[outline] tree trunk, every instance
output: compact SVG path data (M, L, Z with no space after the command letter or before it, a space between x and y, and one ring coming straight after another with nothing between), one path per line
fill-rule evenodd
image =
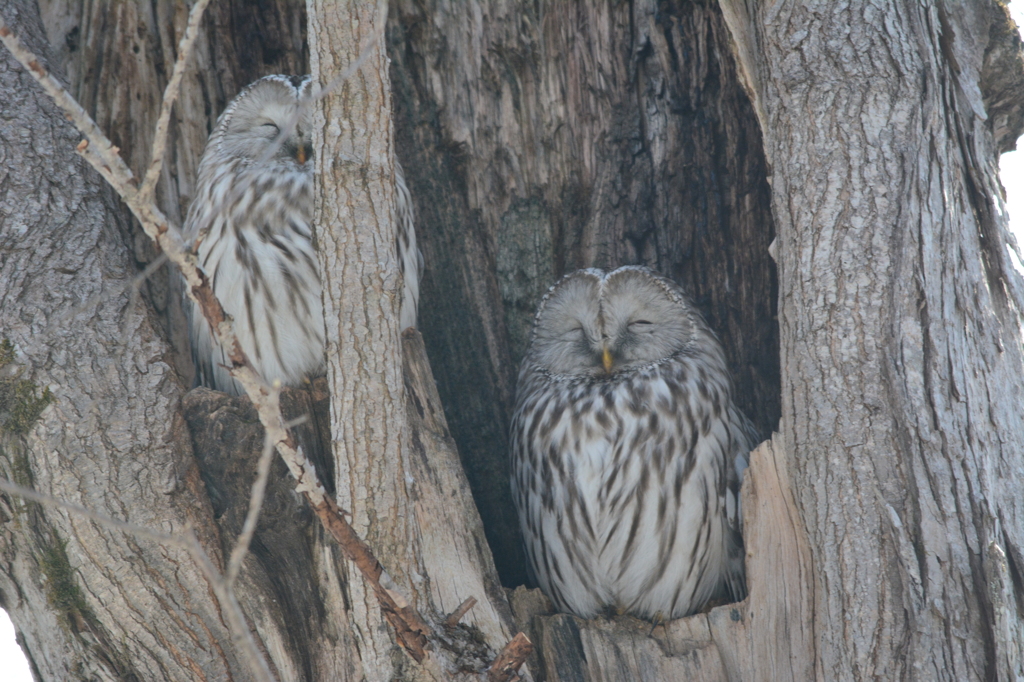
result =
M366 61L337 91L324 98L314 111L314 154L319 179L314 213L325 310L329 385L331 393L331 428L339 506L352 512L352 525L376 551L403 593L415 589L411 576L424 574L412 530L406 485L408 448L397 324L399 275L392 232L395 218L390 101L384 44L371 44L387 19L372 2L337 3L309 1L311 66L314 82L326 89L335 75L345 72L368 50ZM373 591L358 577L349 584L354 631L364 674L371 679L389 679L395 676L394 662L399 660Z
M995 161L1024 128L1024 70L1020 42L999 2L852 6L820 0L765 5L744 0L637 0L631 3L536 3L523 0L392 0L385 38L351 82L323 102L318 210L331 362L329 381L285 394L286 416L313 415L296 435L404 595L434 624L470 595L481 601L464 618L487 642L460 659L477 670L515 631L496 573L510 589L527 580L508 483L506 438L517 371L538 299L561 274L580 267L646 263L684 284L723 341L741 406L769 441L754 452L744 490L749 599L664 625L553 615L536 589L511 593L516 622L539 646L529 665L537 680L1015 679L1024 675L1024 392L1020 323L1024 286L1008 264ZM5 51L0 80L12 98L0 131L5 156L0 233L0 336L13 341L14 356L0 347L0 474L112 516L178 533L191 526L220 563L240 530L263 437L248 400L194 389L174 275L149 278L140 299L124 287L157 254L93 172L70 151L79 139ZM0 593L40 679L247 679L213 598L189 555L4 495ZM421 667L399 649L362 579L295 496L279 466L237 591L251 625L280 679L425 679L452 657L443 646ZM206 136L226 103L243 85L267 73L316 73L323 84L360 54L381 20L352 3L314 2L308 49L305 6L297 0L213 0L172 123L169 160L159 187L161 208L181 224ZM52 63L139 174L145 167L157 109L188 11L182 0L129 3L38 0ZM400 338L382 311L395 307L397 281L390 234L393 155L405 166L426 266L417 332ZM34 3L5 0L0 12L37 52L47 53ZM461 625L443 636L453 642L470 630Z
M1024 89L1007 103L1005 93L982 90L1007 72L1020 85L1020 39L1006 36L1007 10L994 3L947 3L853 7L809 0L798 5L754 8L740 1L727 3L765 138L765 151L772 169L773 207L778 233L783 422L796 501L808 531L813 564L815 671L827 679L1018 679L1024 671L1024 498L1020 473L1024 464L1024 379L1020 327L1024 287L1009 261L1006 217L998 208L997 158L1001 147L1017 139ZM996 128L1007 109L1015 121L1011 134ZM1005 62L988 58L1003 51Z
M394 162L390 88L384 31L387 3L336 3L331 0L311 0L309 7L313 81L326 88L368 54L362 65L317 107L313 121L319 184L314 218L324 290L329 384L331 393L331 429L339 506L351 511L353 528L374 548L398 590L436 624L469 596L482 601L471 619L484 641L494 647L481 663L486 663L513 634L508 606L496 585L491 559L470 541L480 523L460 476L445 475L450 449L425 446L431 427L445 432L444 420L415 414L413 422L421 428L409 434L406 416L406 395L398 323L402 284L396 250ZM416 671L394 642L371 590L357 576L347 587L358 657L367 679L447 679L456 667L441 665L445 652L437 651ZM410 403L421 408L436 405L430 368L414 364L425 360L421 346L414 345L407 367ZM482 588L488 591L471 594L465 590ZM447 511L453 503L460 514Z
M0 85L7 103L0 131L4 160L0 274L2 336L15 350L3 358L3 426L0 468L4 477L119 519L173 533L192 527L218 563L218 533L178 408L183 390L149 306L129 291L137 269L126 247L130 228L110 188L73 150L81 138L29 75L4 49L0 55ZM168 679L169 671L202 670L211 677L224 677L239 664L219 612L194 561L187 552L111 530L73 513L49 509L5 495L2 499L3 540L0 597L18 627L22 643L38 679ZM4 3L3 16L33 51L46 56L46 44L35 3Z

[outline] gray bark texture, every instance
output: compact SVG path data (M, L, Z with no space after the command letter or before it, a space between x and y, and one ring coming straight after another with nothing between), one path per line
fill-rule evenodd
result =
M27 392L14 392L4 406L8 415L24 414L27 402L49 388L51 399L36 420L26 423L5 418L0 468L4 477L121 520L176 534L191 526L211 552L217 547L217 530L178 406L184 390L149 304L129 291L138 267L127 248L130 226L109 187L74 151L80 137L7 50L0 54L0 86L6 97L0 134L3 163L0 245L1 333L16 349L5 365L5 381L29 382ZM210 595L192 588L204 580L187 552L112 531L84 518L4 496L0 599L16 623L22 643L38 679L168 679L169 671L194 667L218 678L238 664L228 634ZM35 3L4 3L3 16L32 49L45 56L47 47Z
M796 503L808 532L813 568L815 675L820 679L1014 680L1024 676L1024 383L1021 339L1022 283L1010 260L1006 216L999 210L998 155L1020 135L1020 39L1006 30L1006 7L989 2L867 3L800 2L762 5L724 1L764 135L778 237L782 421Z
M1024 68L1020 41L1001 2L870 3L649 0L580 3L515 0L391 0L384 40L356 78L321 104L319 215L331 362L328 378L282 395L286 418L309 415L295 436L407 599L435 625L469 596L480 600L424 666L401 651L359 574L302 503L279 461L237 590L252 630L281 680L443 679L438 661L477 670L519 629L538 645L527 665L534 680L1015 680L1024 678L1024 382L1020 326L1024 287L1010 264L996 163L1024 129ZM528 584L508 484L507 435L516 377L538 300L558 277L579 267L651 266L685 285L725 345L739 403L768 441L753 452L743 495L749 598L659 626L622 617L589 621L558 613ZM130 281L158 255L126 211L73 149L80 139L20 66L0 49L0 342L0 444L0 476L120 519L174 533L191 529L221 568L241 528L264 434L249 400L191 387L193 373L173 274L160 270L134 293ZM249 680L212 593L189 554L0 493L0 604L10 612L38 679ZM246 84L269 73L338 73L379 27L379 4L315 2L307 40L307 6L298 0L212 0L172 121L168 157L158 192L162 210L178 225L188 207L205 138L223 107ZM119 147L137 176L145 169L161 96L189 10L186 1L0 0L0 14L64 81ZM404 166L426 265L417 331L400 336L386 321L398 279L388 264L392 158Z

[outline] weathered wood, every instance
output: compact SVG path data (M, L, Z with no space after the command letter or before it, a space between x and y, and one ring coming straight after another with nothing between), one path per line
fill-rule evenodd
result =
M526 659L534 651L534 645L524 633L519 632L501 651L490 667L487 677L488 682L507 682L520 679L518 672L524 664Z
M729 680L739 681L792 682L815 679L813 629L813 569L807 535L793 494L788 452L782 434L775 433L772 439L761 444L752 453L742 495L745 546L747 555L749 597L742 603L713 609L707 617L711 637L720 652Z
M450 614L471 596L478 601L460 620L461 628L468 626L477 629L495 653L515 634L511 613L484 536L483 527L454 443L449 432L422 338L418 331L410 329L403 333L403 358L411 452L409 491L417 522L422 563L429 576L429 592L434 611L439 614Z
M426 262L420 321L438 386L504 584L511 587L526 582L518 525L508 487L507 438L516 376L539 298L560 275L581 267L645 263L686 285L724 342L741 406L767 436L777 425L779 411L775 270L766 249L774 236L759 129L747 96L737 80L725 26L715 2L543 3L499 0L395 0L388 28L396 115L396 145L417 210L419 238Z

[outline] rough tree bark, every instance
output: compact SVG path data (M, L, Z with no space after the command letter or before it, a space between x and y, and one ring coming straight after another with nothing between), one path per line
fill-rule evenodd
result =
M405 428L400 352L396 319L399 274L393 245L394 195L390 101L384 44L375 40L387 18L373 3L313 2L309 6L311 66L314 81L327 88L333 75L347 71L366 49L370 57L337 92L327 96L314 112L314 145L318 178L315 216L321 272L332 274L324 280L324 294L332 434L339 506L353 512L352 525L379 553L400 588L408 594L415 588L411 576L423 573L410 521L409 499L405 489L408 464L408 435ZM373 680L394 677L393 645L376 601L365 583L357 579L349 586L356 623L355 634L364 673Z
M309 2L311 69L315 81L325 88L369 53L363 65L316 109L313 121L319 183L315 214L321 271L330 275L323 277L331 412L331 431L339 506L352 511L352 524L376 551L399 591L430 619L438 623L470 596L481 600L472 620L485 641L497 650L514 635L505 596L492 590L474 595L466 591L494 583L492 560L467 541L480 523L464 485L455 490L427 474L443 465L422 442L430 433L417 431L418 448L413 449L406 418L406 401L398 323L401 281L395 243L394 167L391 98L384 33L388 3L339 3L316 0ZM420 678L445 679L455 669L427 665L418 671L396 648L375 597L358 578L348 584L353 630L363 672L369 679ZM418 370L419 383L426 391L410 391L411 399L423 406L432 392L430 371ZM430 493L439 493L466 514L448 514L444 504L431 504Z
M0 78L7 97L1 135L4 161L0 275L2 335L15 346L14 358L5 357L1 470L8 478L114 517L174 533L193 527L217 560L218 533L178 407L184 388L167 359L167 349L148 305L128 292L137 268L125 246L130 226L109 187L73 150L80 138L21 66L4 50L0 58ZM38 679L165 679L168 671L192 667L218 677L239 664L211 595L188 588L205 582L188 553L139 539L64 512L45 509L4 495L0 599L17 624L22 643ZM46 55L46 43L35 5L5 2L2 13L30 47ZM52 393L47 408L18 423L10 415L23 415L46 386ZM14 381L31 382L22 393L9 391Z
M815 673L826 679L1012 680L1024 675L1024 393L1021 333L1024 286L1010 263L1006 215L998 209L997 154L1016 143L1023 99L1019 38L1007 29L1006 7L988 2L846 4L810 1L765 6L738 1L725 4L764 134L778 235L783 422L795 498L808 531L813 564Z
M400 381L396 334L379 315L395 285L386 240L331 231L329 293L339 345L330 382L285 396L290 415L313 414L299 434L404 593L431 617L451 611L468 595L481 601L466 617L494 648L514 632L495 573L512 589L526 580L507 484L506 437L516 374L536 301L558 276L578 267L644 262L683 282L724 340L741 405L770 440L755 452L744 495L750 598L656 628L627 619L587 621L550 613L538 592L519 588L511 596L517 624L540 645L530 669L543 680L1016 679L1024 675L1024 441L1019 279L1007 264L1005 221L994 204L996 155L1013 146L1024 125L1024 74L1020 43L1000 2L873 3L636 0L630 3L536 3L525 0L392 0L387 28L390 75L381 52L362 77L378 94L358 106L348 90L326 104L325 144L341 153L322 173L338 180L320 208L375 207L374 225L389 220L391 154L405 165L426 264L420 317L428 364L418 335L403 339L405 382ZM214 556L237 535L263 434L246 401L189 387L188 355L168 278L151 278L141 301L117 292L98 306L68 314L97 291L115 291L156 254L88 168L69 152L76 140L16 66L2 62L5 92L19 92L0 128L5 147L0 243L0 335L15 341L15 363L0 349L1 474L122 518L174 530L189 522ZM189 557L4 496L0 593L43 680L92 675L101 679L243 678L213 601ZM396 648L359 579L293 496L281 470L243 572L239 596L281 679L417 679L430 674ZM184 0L129 3L39 0L53 62L138 172L145 167L156 108L187 13ZM207 131L238 88L264 74L310 71L302 2L213 0L172 127L172 154L160 187L163 210L180 222ZM370 437L357 394L376 381L389 422L406 426ZM337 69L360 52L357 38L310 39L316 59ZM0 2L4 16L18 6L19 30L39 33L31 3ZM358 247L372 252L385 270L359 273ZM317 30L369 33L371 25L313 23ZM345 342L362 325L372 357ZM352 384L360 360L384 368ZM388 126L388 74L394 104L394 152ZM346 17L349 3L313 4Z
M397 563L386 541L388 526L370 527L370 542L384 542L380 554L399 579L414 576L416 585L405 579L396 586L442 629L445 651L435 650L432 667L418 673L405 656L392 642L375 605L358 601L373 598L362 592L349 563L296 502L288 486L278 481L243 571L236 591L260 645L279 679L385 679L397 674L410 680L428 674L440 679L437 660L444 657L469 671L483 669L512 634L511 620L454 450L444 437L445 427L421 346L414 345L406 355L409 376L419 378L404 392L399 365L392 368L390 415L400 442L407 438L403 424L406 395L417 412L411 418L413 445L397 451L407 462L390 499L401 497L402 513L425 527L418 542L430 546L408 563ZM42 526L34 534L8 533L5 549L11 568L5 574L5 602L22 631L25 647L47 666L37 667L45 679L62 679L75 670L105 678L166 679L248 679L248 673L235 656L212 594L187 557L163 556L157 547L149 565L111 541L84 539L59 527ZM18 429L5 429L5 450L18 453L5 473L58 497L67 497L115 517L128 515L132 521L154 520L152 525L166 531L185 526L174 514L184 515L219 564L238 532L263 434L246 403L197 390L182 398L183 385L165 363L171 353L154 324L160 318L143 305L145 328L122 343L148 343L144 360L83 331L74 340L90 350L76 358L87 367L123 363L152 378L156 371L145 364L159 363L165 385L156 386L157 397L132 406L147 418L120 415L119 428L140 429L173 453L177 469L170 472L146 452L146 440L133 431L112 442L126 451L109 453L108 458L125 457L126 463L104 462L79 486L40 479L35 467L46 466L46 456L59 459L72 477L83 446L49 446L39 433L55 416L52 406L32 432L30 426L43 405L19 382L11 406ZM109 45L132 46L146 34L147 21L156 21L154 33L175 46L184 25L180 2L148 7L149 14L120 6L113 29L107 22L112 15L85 3L70 29L65 17L49 8L50 33L59 36L62 25L72 37L87 33L87 50L97 69L76 81L79 96L89 88L113 90L129 53ZM25 245L16 210L4 225L11 252L34 254L34 260L5 258L11 293L3 310L4 330L15 341L16 358L34 381L54 387L52 402L59 407L70 397L63 378L51 380L42 350L51 344L67 353L64 344L44 336L29 339L31 330L6 321L24 319L23 302L58 320L63 310L55 303L48 307L17 293L27 272L38 283L64 254L44 258L46 251L33 243ZM17 110L26 123L5 128L9 140L30 139L33 128L57 127L68 140L51 160L56 143L42 145L35 156L8 154L8 159L24 158L24 163L15 164L9 202L23 201L28 207L45 206L56 186L31 184L43 168L45 177L63 180L56 168L67 168L95 180L85 165L69 166L77 139L52 107L44 115L25 107ZM99 97L90 104L94 114L119 132L137 174L144 168L151 131L129 118L140 102L163 89L159 76L167 74L175 53L132 49L131 54L142 55L134 66L140 88L122 110ZM205 134L223 106L203 106L203 81L214 76L205 72L185 89L178 128L171 144L189 163L173 165L165 172L165 205L173 217L179 194L192 180L185 176L201 150ZM134 498L116 493L123 481L102 474L129 465L161 478L166 496L181 487L197 498L165 510L167 497ZM118 589L140 591L127 576L122 585L109 576L124 562L155 579L147 588L171 602L165 613L134 633L132 619L120 613L138 607L137 619L161 607L135 601L134 591L122 600L114 597ZM80 238L86 248L121 259L131 274L129 223L111 200L107 216L96 219L122 228L116 241L108 234L99 247L90 231ZM31 46L46 55L36 7L6 3L2 8L16 32L32 35ZM174 331L173 307L177 293L157 281L149 294L167 305L163 316ZM479 600L462 624L442 624L444 617L469 595ZM11 90L41 99L42 93L17 79L25 76L23 69L7 63ZM320 451L324 474L334 469L315 433L299 434L313 454ZM299 391L285 397L295 417L318 396ZM389 505L383 498L375 515L371 496L352 510L382 518ZM63 56L83 71L77 43L66 37L58 42L70 48ZM95 287L72 284L64 295L80 304ZM139 315L140 300L113 286L112 300L130 299L129 313ZM30 240L61 238L46 228L53 221L40 220L41 226L28 235ZM394 364L399 359L397 331L388 349L376 348ZM136 255L141 259L153 258L143 235L136 234ZM84 428L77 417L50 429L59 436L64 429ZM68 632L47 628L47 618L71 622ZM74 313L84 318L97 314L95 300ZM88 424L101 444L108 440L102 425ZM215 15L207 21L208 35L222 30ZM113 375L110 390L134 383ZM119 330L127 323L111 313L109 325ZM175 437L159 438L160 430L149 422L158 422ZM107 273L98 266L84 274L98 279ZM92 376L82 372L73 379L88 386ZM302 72L273 63L269 71ZM414 534L409 519L400 518L406 533ZM146 641L146 632L156 632L160 642ZM37 284L34 297L44 296L47 288ZM376 461L382 471L389 466L383 456ZM237 26L237 17L230 15L224 25ZM391 437L383 420L375 426ZM376 494L386 487L383 480L372 489ZM350 446L363 434L342 441ZM345 492L355 476L345 476ZM185 431L179 403L190 428ZM16 365L5 360L9 374ZM114 304L102 300L100 310ZM133 549L131 536L122 539ZM192 443L200 456L192 458ZM79 229L96 229L85 222ZM224 100L235 92L226 88ZM36 619L34 611L48 611ZM388 239L382 248L394 248ZM109 586L95 575L106 576Z

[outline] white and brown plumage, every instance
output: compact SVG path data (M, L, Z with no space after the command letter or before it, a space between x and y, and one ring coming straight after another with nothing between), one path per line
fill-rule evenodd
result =
M608 273L583 269L564 278L549 291L538 308L532 341L520 372L511 435L512 485L530 566L538 584L559 609L588 618L603 612L629 613L643 618L684 616L698 610L712 597L743 599L745 587L738 491L754 437L751 425L731 401L730 379L719 342L678 286L645 268L629 266Z
M325 365L323 308L313 229L313 171L309 98L311 77L266 76L243 89L221 115L209 139L200 164L196 193L185 224L185 238L196 245L197 257L225 311L232 317L241 346L257 371L268 383L278 379L285 385L297 385L306 377L322 373ZM397 250L405 282L399 322L402 328L415 325L421 259L416 244L411 200L400 168L396 162ZM243 392L226 367L231 365L198 307L187 301L192 347L200 384L235 394Z

